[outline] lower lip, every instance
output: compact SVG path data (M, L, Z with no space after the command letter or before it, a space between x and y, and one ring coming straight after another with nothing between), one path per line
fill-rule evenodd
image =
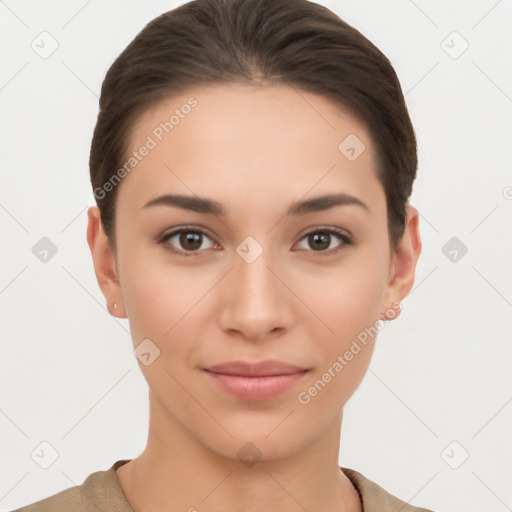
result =
M205 370L206 373L220 389L242 400L253 401L261 401L273 398L291 388L301 381L309 371L305 371L291 374L256 377L249 377L216 373Z

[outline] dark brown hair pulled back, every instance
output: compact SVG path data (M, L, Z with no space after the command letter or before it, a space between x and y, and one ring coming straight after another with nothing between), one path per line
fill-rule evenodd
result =
M162 14L148 23L118 57L107 72L101 88L100 109L92 140L90 155L90 178L105 232L115 250L115 204L119 186L114 186L107 193L104 186L125 162L131 133L139 116L164 98L186 91L189 87L214 83L236 83L288 85L324 96L351 113L369 129L378 159L378 178L386 194L390 246L394 249L404 233L407 205L417 168L417 151L415 134L396 73L386 56L358 31L325 7L305 0L194 0Z

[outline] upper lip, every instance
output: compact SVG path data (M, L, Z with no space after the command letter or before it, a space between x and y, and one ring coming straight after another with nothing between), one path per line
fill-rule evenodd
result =
M305 371L308 369L307 368L303 368L280 361L276 360L265 360L256 362L244 361L238 360L240 361L234 361L226 362L204 368L203 369L211 372L230 375L251 376L268 376L292 374Z

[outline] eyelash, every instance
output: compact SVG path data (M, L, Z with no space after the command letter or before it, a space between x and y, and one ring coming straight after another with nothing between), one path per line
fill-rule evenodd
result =
M332 228L319 228L306 233L305 233L299 241L303 240L310 235L315 234L327 234L337 236L344 243L333 249L321 251L310 251L321 257L335 254L343 250L347 246L351 245L355 242L350 236L340 230ZM173 248L168 242L169 239L178 234L185 232L190 232L203 235L211 239L205 232L200 229L189 227L182 227L162 236L158 242L159 243L165 245L167 250L185 257L198 257L203 250L189 251L184 251Z

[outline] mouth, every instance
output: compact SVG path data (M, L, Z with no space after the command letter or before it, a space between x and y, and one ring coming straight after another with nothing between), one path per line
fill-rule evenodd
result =
M202 369L208 378L212 382L221 390L241 400L250 401L260 401L272 399L297 385L309 372L310 370L278 361L264 361L257 363L251 363L240 361L236 361L213 366Z
M243 361L240 360L227 362L203 368L204 370L219 374L252 377L261 377L285 375L293 374L309 370L308 368L298 366L276 360L265 360L257 362Z

